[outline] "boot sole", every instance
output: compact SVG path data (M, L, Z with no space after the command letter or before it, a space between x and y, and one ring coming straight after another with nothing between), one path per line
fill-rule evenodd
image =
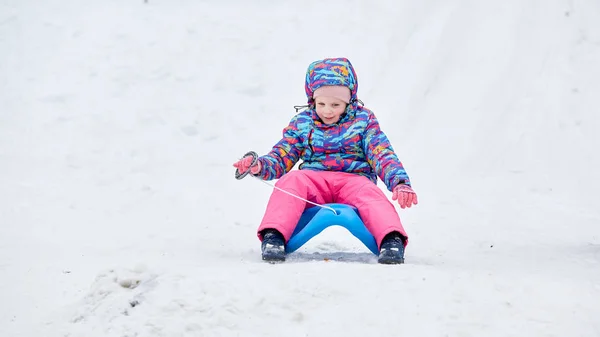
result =
M380 258L378 261L379 264L404 264L404 262L405 262L403 258L402 259L394 258Z
M262 260L266 262L273 263L285 262L285 256L275 255L263 255L262 258Z
M404 262L404 257L397 252L389 251L383 251L380 255L378 261L378 263L383 264L403 264Z

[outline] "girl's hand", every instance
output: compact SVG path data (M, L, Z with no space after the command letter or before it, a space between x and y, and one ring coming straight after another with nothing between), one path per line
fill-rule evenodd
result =
M248 154L244 157L238 161L233 164L233 167L237 168L237 171L241 174L247 173L249 169L251 174L256 175L260 173L261 171L261 165L259 161L256 161L253 166L252 164L255 158L253 156Z
M404 184L398 184L393 190L392 200L398 200L399 205L402 209L406 208L410 208L413 204L416 205L418 204L417 196L413 189L409 186Z

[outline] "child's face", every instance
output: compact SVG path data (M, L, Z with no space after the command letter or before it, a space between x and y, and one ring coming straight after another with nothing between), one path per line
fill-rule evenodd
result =
M341 116L344 112L347 104L345 102L333 97L320 96L315 99L316 113L325 124L333 124L338 122Z

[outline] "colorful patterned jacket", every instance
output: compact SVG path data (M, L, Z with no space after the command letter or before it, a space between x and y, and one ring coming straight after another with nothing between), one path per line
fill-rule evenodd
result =
M381 130L373 112L359 104L357 97L358 86L356 72L347 58L333 58L313 62L307 70L305 86L309 107L292 118L289 124L283 131L283 137L272 149L269 153L259 158L263 169L257 176L265 180L277 179L289 172L300 159L303 160L298 169L337 171L359 174L367 177L376 184L378 176L390 191L399 183L410 185L410 180L402 164L397 157L386 135ZM345 85L351 89L351 101L337 124L325 125L317 115L312 97L314 90L325 85Z

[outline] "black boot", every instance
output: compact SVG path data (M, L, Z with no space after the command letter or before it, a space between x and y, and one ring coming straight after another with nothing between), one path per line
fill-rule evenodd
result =
M380 251L378 262L382 264L404 264L404 244L403 237L400 233L396 232L392 232L387 234L382 241Z
M264 261L273 262L285 261L285 241L283 235L278 231L274 229L267 229L262 231L262 236L263 238L261 246L262 254L262 258Z

